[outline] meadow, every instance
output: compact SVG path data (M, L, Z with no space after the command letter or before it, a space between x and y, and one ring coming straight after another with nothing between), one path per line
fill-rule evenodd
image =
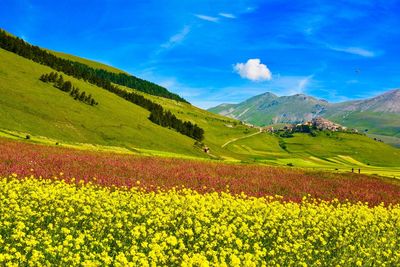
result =
M162 157L155 157L80 150L12 141L0 138L0 175L6 176L13 173L21 177L30 176L70 180L74 177L76 182L80 180L106 186L133 187L140 183L141 188L151 191L162 189L166 190L176 187L190 188L200 193L213 192L224 192L228 190L233 194L239 194L243 192L247 195L258 197L281 195L283 199L299 202L305 196L327 200L338 199L342 201L348 200L354 202L367 202L371 205L378 205L382 202L395 204L400 202L400 184L398 180L348 173L340 173L302 169L243 164L232 164L211 161Z

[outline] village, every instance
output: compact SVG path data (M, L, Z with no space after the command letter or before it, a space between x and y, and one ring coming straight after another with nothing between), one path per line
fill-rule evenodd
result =
M283 132L287 132L291 133L296 132L310 133L312 129L313 130L321 130L321 131L325 130L335 132L345 132L343 131L349 132L358 133L358 129L349 129L346 127L339 124L333 122L322 117L315 117L311 121L307 121L302 123L294 124L286 124L282 127L267 126L261 128L261 131L266 132L272 133Z

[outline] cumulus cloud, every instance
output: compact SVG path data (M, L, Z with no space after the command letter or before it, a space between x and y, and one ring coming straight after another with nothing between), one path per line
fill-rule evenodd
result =
M238 63L234 65L234 70L243 78L245 78L254 81L272 80L272 75L270 71L266 65L261 63L260 59L256 58L257 59L250 59L245 63Z
M220 14L219 12L219 15L226 18L235 19L236 17L236 16L230 13L225 13L221 12Z
M212 22L218 22L219 20L219 18L218 17L214 17L200 14L196 14L195 16L200 19Z

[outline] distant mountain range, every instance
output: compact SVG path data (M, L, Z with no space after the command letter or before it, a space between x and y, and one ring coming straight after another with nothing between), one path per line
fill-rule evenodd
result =
M369 99L342 102L340 103L330 103L324 100L302 94L298 94L290 96L278 96L269 92L253 97L239 104L224 104L208 109L209 111L237 119L260 126L281 123L299 123L310 120L316 117L324 117L342 125L371 133L390 136L400 137L400 89L395 89Z

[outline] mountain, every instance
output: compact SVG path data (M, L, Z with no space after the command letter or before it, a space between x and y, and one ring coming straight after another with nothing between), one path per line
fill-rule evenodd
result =
M209 111L257 125L261 126L279 123L298 123L311 120L316 117L325 117L335 122L351 128L356 128L363 131L367 131L372 134L400 137L400 89L389 91L385 93L369 99L350 101L339 103L330 103L326 101L302 94L298 94L290 96L283 96L279 97L271 93L265 93L251 98L239 104L224 104L209 109Z
M261 126L269 124L282 123L295 123L309 120L323 113L329 105L326 101L317 99L312 97L301 94L297 94L292 96L286 96L280 97L268 92L263 94L253 97L241 103L234 105L225 104L209 109L209 111L244 121Z
M400 114L400 89L394 89L396 90L391 90L372 98L363 100L351 101L336 104L334 107L338 112L342 111L343 112L353 112L357 111L361 112L370 111L368 112L387 113L396 113Z

